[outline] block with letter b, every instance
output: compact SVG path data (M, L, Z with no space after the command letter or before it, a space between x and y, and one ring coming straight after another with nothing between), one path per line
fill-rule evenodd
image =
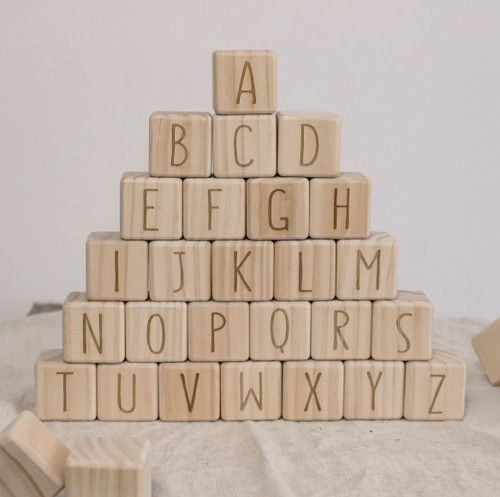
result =
M248 51L216 51L213 55L213 106L216 114L270 114L275 112L277 107L277 57L275 52L268 50L250 50Z
M434 350L432 358L428 361L410 361L406 363L406 375L404 415L406 419L415 420L461 420L464 416L466 369L465 363L452 351Z
M154 112L150 118L150 130L149 171L151 176L158 177L173 177L177 178L198 177L208 177L211 173L212 149L212 116L208 113L164 112Z
M341 119L336 114L327 113L279 112L277 116L278 128L278 175L283 176L318 177L336 177L340 172Z
M337 245L337 283L336 296L342 300L369 300L392 299L396 298L397 288L398 243L390 234L381 232L372 232L369 238L362 240L338 240Z
M371 201L371 181L360 173L341 173L337 178L315 178L310 181L310 237L315 238L330 238L334 239L353 238L366 238L370 235Z

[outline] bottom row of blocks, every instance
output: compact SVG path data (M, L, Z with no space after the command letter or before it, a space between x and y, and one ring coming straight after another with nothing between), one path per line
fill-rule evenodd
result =
M270 420L282 417L287 420L389 419L406 418L416 420L462 419L464 414L465 380L465 363L451 351L435 351L431 360L427 361L312 361L200 363L124 363L117 365L68 364L63 362L61 349L42 352L36 366L36 409L38 417L47 420L108 420L148 421L159 418L165 421L208 420Z

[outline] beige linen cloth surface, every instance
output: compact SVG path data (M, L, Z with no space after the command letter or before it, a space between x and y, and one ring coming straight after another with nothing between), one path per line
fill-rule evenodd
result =
M46 424L70 447L82 435L102 436L119 435L148 437L154 444L152 475L154 496L292 496L453 496L500 496L500 388L491 387L470 344L471 337L486 325L485 321L468 319L436 320L434 338L435 348L452 348L466 361L467 369L466 415L463 422L367 421L305 422L270 421L169 423L159 422L51 422ZM61 348L62 312L57 311L27 317L0 325L0 429L24 409L34 410L34 364L40 351L45 348Z

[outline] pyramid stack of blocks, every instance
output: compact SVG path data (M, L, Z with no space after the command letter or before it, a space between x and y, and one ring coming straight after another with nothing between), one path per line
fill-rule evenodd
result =
M340 172L341 118L330 113L275 112L277 103L276 53L269 51L221 51L213 54L214 116L208 113L155 112L150 119L150 150L149 173L126 173L121 180L121 233L91 233L87 243L87 293L71 293L64 304L63 349L43 352L36 363L37 415L44 420L230 420L321 420L356 419L461 419L464 413L465 365L452 351L432 350L433 305L421 291L397 291L398 243L389 233L370 232L371 181L359 172Z

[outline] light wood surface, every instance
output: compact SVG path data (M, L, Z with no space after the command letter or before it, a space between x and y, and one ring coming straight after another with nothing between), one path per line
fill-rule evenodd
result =
M415 420L461 420L464 416L466 372L465 363L453 351L445 350L434 350L432 358L428 361L411 361L406 363L405 403L404 414L406 419Z
M158 365L149 363L133 363L125 362L119 365L98 365L97 370L98 398L98 419L105 421L150 421L158 419Z
M344 388L344 418L349 419L400 419L403 415L404 378L405 374L404 363L400 361L345 361L344 366L345 379Z
M212 116L208 113L174 112L156 112L151 115L149 123L150 129L149 170L150 176L183 178L192 177L207 177L211 175L212 147Z
M54 497L64 488L64 466L69 452L66 446L34 415L28 411L23 411L6 427L0 433L0 496L5 497Z
M288 420L340 420L343 415L344 367L342 361L321 361L310 360L306 361L288 361L283 364L283 419Z
M245 302L211 302L194 302L188 304L188 328L189 360L194 361L246 361L249 357L249 304Z
M123 361L125 357L125 307L123 302L103 302L87 300L85 292L72 292L67 297L63 306L63 351L64 361L72 363L118 363Z
M178 241L154 241L149 244L150 262L150 298L154 301L197 301L210 299L211 295L211 244L207 242L200 242L182 240Z
M371 301L343 301L335 300L330 302L313 302L312 307L311 342L311 355L314 360L330 360L369 359L371 351L372 305Z
M126 239L149 240L168 239L180 239L182 235L182 180L178 178L157 178L149 176L148 173L125 173L121 180L121 238Z
M187 360L187 304L183 302L130 302L125 305L126 327L126 355L128 362L178 362Z
M371 181L361 173L355 172L345 172L334 178L315 178L310 181L310 237L315 238L349 239L366 238L370 235L371 213Z
M227 301L261 301L272 300L273 293L274 245L270 241L244 241L215 241L212 245L212 293L214 300Z
M281 416L282 394L282 367L280 362L260 362L249 361L245 362L224 363L221 366L221 415L224 420L270 420L277 419Z
M70 364L63 361L62 349L53 349L41 352L36 363L35 368L36 414L42 420L74 420L90 421L96 418L97 401L96 386L96 364Z
M245 208L246 202L245 183L244 179L229 179L209 178L207 179L188 179L183 181L183 227L184 237L189 240L241 239L245 237Z
M432 356L433 308L432 304L422 291L399 291L395 300L381 300L373 303L372 346L372 358L378 360L429 360Z
M472 338L472 344L479 358L489 380L492 385L496 386L500 385L500 319L498 319L478 334Z
M137 301L146 300L148 296L148 243L144 241L129 241L121 240L119 233L111 232L96 232L89 235L86 248L87 272L87 298L91 300L108 301Z
M247 237L255 240L266 239L306 239L309 232L309 184L306 178L256 178L247 180Z
M278 300L332 300L335 296L336 265L335 260L335 242L328 240L304 240L302 241L280 241L275 243L274 297Z
M275 112L277 108L277 57L275 52L268 50L248 50L246 51L216 51L213 55L213 106L216 114L270 114Z
M277 153L276 117L272 115L236 115L232 116L213 116L213 162L214 176L222 178L272 177L276 175L277 167Z
M309 302L298 302L273 301L269 302L254 302L250 304L250 356L252 360L305 360L310 358L311 325L311 306Z
M325 177L336 177L340 172L341 119L336 114L328 113L289 112L279 112L277 116L278 128L278 173L282 176Z
M148 439L119 436L105 438L101 437L82 437L77 439L67 460L65 472L66 480L66 497L151 497L151 444Z
M337 242L337 283L336 296L342 300L368 300L395 299L397 292L398 243L390 234L382 232L372 232L369 238L364 240L341 240Z
M159 364L159 407L160 419L164 421L208 421L220 419L220 364L216 362L199 363L184 362L180 363Z

